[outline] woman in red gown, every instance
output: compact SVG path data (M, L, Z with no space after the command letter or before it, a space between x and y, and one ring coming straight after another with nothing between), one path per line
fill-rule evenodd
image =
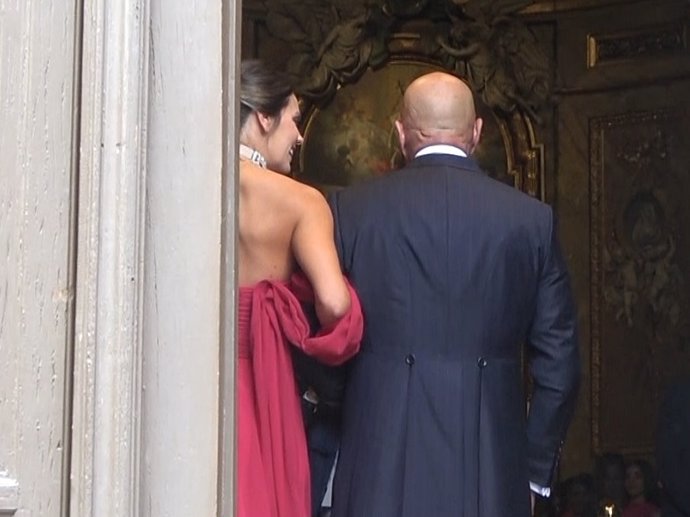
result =
M238 314L239 340L238 517L307 517L311 516L309 467L304 428L289 346L295 346L329 364L340 364L358 351L363 326L358 299L341 273L333 239L333 219L327 203L318 191L288 177L293 151L303 141L297 125L300 119L298 102L286 78L257 61L243 62L241 76L239 216L239 303ZM313 336L300 304L305 301L312 301L321 326L319 333Z

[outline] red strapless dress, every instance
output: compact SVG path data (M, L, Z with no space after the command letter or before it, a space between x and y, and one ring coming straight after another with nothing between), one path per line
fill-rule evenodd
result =
M303 312L300 302L313 300L313 294L303 276L295 275L290 282L261 282L254 287L240 288L238 314L238 391L238 517L307 517L311 516L310 499L310 478L305 433L289 347L293 345L329 364L339 364L350 358L358 351L363 329L363 320L360 306L354 290L350 289L352 300L350 312L333 327L310 336L309 323Z

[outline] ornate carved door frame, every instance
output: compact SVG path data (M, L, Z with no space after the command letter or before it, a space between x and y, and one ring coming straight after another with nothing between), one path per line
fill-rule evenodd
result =
M478 103L489 109L498 123L505 148L507 173L512 179L513 186L537 198L544 199L544 146L538 142L535 127L541 120L540 113L549 106L551 89L550 66L547 58L540 49L535 37L515 14L531 2L495 2L487 9L480 9L471 2L461 7L445 0L385 1L379 6L340 6L336 1L287 5L277 0L267 2L266 25L273 36L286 42L291 50L286 68L294 77L305 108L305 129L318 111L327 108L343 87L356 84L369 71L375 71L395 63L425 64L450 71L464 79L472 86Z

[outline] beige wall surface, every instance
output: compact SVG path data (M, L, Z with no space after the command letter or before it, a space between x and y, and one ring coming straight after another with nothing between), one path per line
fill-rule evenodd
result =
M232 331L221 339L221 318L227 318L232 329L232 313L222 313L222 293L234 297L234 276L224 274L225 284L221 288L221 268L234 269L234 240L223 238L223 188L234 186L236 165L223 142L236 140L234 126L225 129L223 112L234 116L235 91L232 79L223 76L234 74L236 21L219 0L198 0L172 3L161 0L96 1L84 3L77 277L75 324L73 443L70 517L165 517L233 515L229 510L221 514L221 500L232 507L233 428L220 429L220 370L233 372ZM220 442L230 443L223 456L226 484L219 483ZM226 205L228 219L234 222L234 199Z
M62 474L65 464L65 405L67 345L70 334L69 313L73 297L71 241L74 237L72 224L73 196L73 148L75 3L47 0L2 1L0 9L0 257L0 515L58 517L64 504Z
M201 0L169 3L164 0L75 0L0 0L0 516L39 517L232 516L234 501L234 342L236 157L237 119L235 108L241 1Z

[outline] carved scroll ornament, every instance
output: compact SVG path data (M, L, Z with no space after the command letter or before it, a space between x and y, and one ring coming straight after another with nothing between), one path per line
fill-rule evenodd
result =
M538 111L548 102L551 86L548 60L530 30L513 15L534 1L530 0L381 0L356 4L350 0L304 0L293 4L278 0L266 0L267 26L272 35L290 45L291 56L287 65L288 72L297 80L297 93L317 105L324 105L329 101L339 86L357 81L368 67L377 68L390 58L389 40L401 22L414 18L429 21L429 32L422 35L425 57L438 62L466 78L486 105L497 112L510 114L519 109L538 122Z

